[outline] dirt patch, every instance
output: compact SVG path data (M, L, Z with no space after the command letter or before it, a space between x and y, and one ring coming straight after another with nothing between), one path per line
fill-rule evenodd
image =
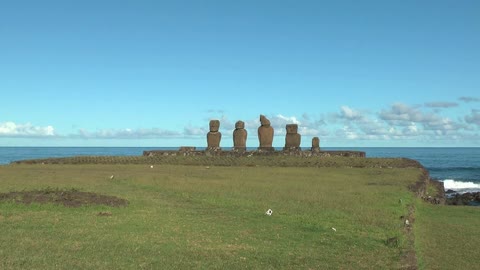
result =
M102 195L91 192L82 192L75 189L66 190L54 189L42 189L44 190L22 191L17 191L6 193L0 193L0 201L13 201L13 202L26 204L37 203L43 204L50 203L59 204L68 207L78 207L90 205L105 205L113 207L128 206L128 201L124 199L113 196Z
M410 270L414 270L418 269L418 264L414 246L415 244L415 237L413 231L413 224L415 221L415 205L408 205L408 213L406 217L399 217L403 220L404 228L404 232L406 236L406 240L407 242L406 247L401 253L401 260L402 264L401 269Z

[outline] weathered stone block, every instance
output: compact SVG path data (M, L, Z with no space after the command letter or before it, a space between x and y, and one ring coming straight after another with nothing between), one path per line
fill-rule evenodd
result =
M312 144L311 151L314 152L320 152L320 141L319 137L313 137L312 140Z
M221 137L221 133L217 130L219 130L220 122L219 120L211 120L209 124L210 132L208 132L207 137L207 148L219 147L220 145Z
M301 135L297 133L298 129L298 125L296 124L287 124L286 127L287 133L285 139L285 148L283 149L294 148L299 148L301 143Z
M237 121L235 125L235 129L233 133L233 137L234 149L242 151L241 150L245 151L246 149L247 132L244 127L245 125L243 121Z
M274 130L272 126L271 128L270 122L264 115L260 115L260 119L261 125L258 129L259 149L268 149L272 148L273 138L274 134Z

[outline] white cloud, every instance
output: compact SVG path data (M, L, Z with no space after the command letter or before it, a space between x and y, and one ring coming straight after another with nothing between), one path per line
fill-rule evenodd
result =
M311 137L320 136L325 136L329 134L328 130L318 129L303 126L299 126L298 131L298 133L302 135L303 136L313 136Z
M0 136L3 137L52 137L56 136L54 128L51 126L47 126L43 127L39 126L35 126L29 123L23 124L17 124L13 122L4 122L0 124Z
M280 114L277 115L269 119L271 123L272 127L277 128L282 128L284 129L287 124L296 124L301 125L301 122L294 116L284 116Z
M368 135L383 135L387 133L389 133L389 128L385 123L380 121L377 119L372 119L364 117L362 121L356 123L359 129L363 132Z
M339 118L349 120L359 120L363 118L363 114L358 111L349 107L350 106L341 106L341 111L339 115L338 116Z
M445 116L447 112L435 111L435 108L445 108L454 106L446 102L434 102L419 106L415 106L399 103L394 104L385 109L374 112L342 105L337 112L329 114L325 112L317 114L308 114L300 112L296 115L277 114L272 116L267 116L275 130L275 136L282 137L286 134L285 125L290 124L297 124L299 134L308 138L316 136L331 141L339 140L348 141L387 141L392 140L422 142L427 143L445 141L474 141L479 139L480 125L480 110L473 110L467 115L458 116L455 120ZM0 137L32 137L78 139L150 139L157 138L204 139L209 131L208 120L213 119L220 119L220 127L223 137L222 141L227 140L231 137L234 129L234 121L230 121L227 115L223 114L217 117L203 118L201 126L189 125L178 131L166 130L157 128L137 129L104 129L93 131L83 129L74 134L57 134L52 126L41 127L30 124L18 124L11 122L0 123ZM249 119L243 119L250 139L257 137L257 129L260 125L259 117ZM325 115L332 116L326 119Z
M459 100L460 100L467 103L474 102L480 102L480 98L472 97L468 97L462 96L464 97L460 97Z
M415 136L419 135L419 129L416 124L412 122L409 126L404 127L403 131L401 132L406 136Z
M386 110L382 110L379 114L380 119L385 121L394 126L407 126L413 123L417 123L422 125L425 130L429 130L433 131L437 134L446 134L452 131L456 131L468 128L465 124L455 121L446 117L443 117L438 114L431 113L427 112L423 112L418 108L399 103L392 105L390 109Z
M227 130L233 130L235 127L235 123L231 121L230 120L226 115L222 115L222 117L218 118L210 118L210 120L219 120L220 122L220 129ZM208 122L207 127L209 124Z
M275 136L284 136L286 133L286 124L298 124L298 133L304 136L325 136L330 133L322 127L327 123L322 119L312 119L313 117L309 115L303 114L300 118L296 116L286 116L279 114L269 118L271 124L275 131ZM260 125L259 121L256 128Z
M432 130L436 132L436 133L445 134L452 131L456 132L456 131L467 128L466 127L466 125L461 123L456 122L448 118L443 118L437 117L431 121L422 123L424 124L425 131L426 130Z
M354 140L359 138L359 136L352 128L348 126L345 126L341 129L337 130L336 135L337 133L337 136L351 140Z
M195 136L206 135L209 131L209 129L208 128L200 127L187 126L186 128L185 126L183 133L187 136Z
M470 114L466 116L465 117L465 121L470 124L474 124L478 126L480 126L480 111L476 110L472 110Z
M422 113L419 109L400 103L394 103L389 110L382 110L379 114L380 119L387 121L393 124L401 125L405 125L411 122L423 122L428 121L436 117L432 114L426 114Z
M474 131L460 119L457 121L442 116L438 113L426 112L422 111L420 106L411 106L401 103L397 103L388 108L374 114L346 106L340 107L340 113L337 113L332 119L333 123L341 121L342 126L340 127L330 123L330 127L335 129L334 134L339 138L354 140L420 140L424 141L441 140L451 140L465 137L469 133L463 131ZM466 121L475 122L475 113L473 110L471 115L466 117ZM442 105L448 106L447 103Z
M79 133L71 136L72 137L78 137L88 139L148 139L157 138L174 137L178 137L181 133L174 131L170 131L156 128L148 129L131 129L127 128L125 129L107 129L90 132L86 130L82 129L77 132Z
M429 103L425 103L426 108L427 107L436 108L448 108L455 107L459 106L459 104L455 102L427 102Z

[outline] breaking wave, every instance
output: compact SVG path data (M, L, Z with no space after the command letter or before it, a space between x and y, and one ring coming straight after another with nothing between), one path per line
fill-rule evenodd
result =
M450 189L459 192L480 192L480 183L476 183L472 182L456 181L452 179L445 179L444 181L443 179L444 187L446 191Z

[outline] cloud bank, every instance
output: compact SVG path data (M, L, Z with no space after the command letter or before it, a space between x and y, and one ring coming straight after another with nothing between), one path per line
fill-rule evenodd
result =
M434 108L447 108L458 107L459 105L458 103L454 102L427 102L429 103L425 103L426 108L427 107Z
M429 102L422 105L410 105L402 103L395 103L375 111L345 105L339 106L337 112L326 112L316 114L301 112L297 115L274 114L266 115L275 131L275 136L283 137L286 133L285 126L289 124L298 124L300 133L305 141L314 136L318 136L323 140L328 140L338 142L358 141L387 142L382 145L388 145L392 141L394 146L396 142L413 142L428 145L434 144L441 145L448 145L452 142L461 142L468 141L477 146L480 140L480 109L471 109L467 115L457 102ZM189 124L180 130L167 130L158 128L120 129L104 129L92 131L85 129L81 129L71 134L58 134L53 126L36 126L29 123L21 124L10 122L0 123L0 137L15 138L37 138L102 139L106 140L113 139L129 140L154 139L192 139L199 140L204 139L208 131L208 121L212 119L219 119L221 123L220 129L223 138L230 141L236 120L232 120L226 111L207 111L207 116L197 121L203 124L195 125ZM260 124L258 114L252 119L243 119L250 138L256 137L257 129ZM458 100L471 103L479 100L473 97L462 97Z
M480 102L480 98L472 97L460 97L459 100L460 100L467 103L474 102Z
M0 137L14 137L33 138L38 137L36 138L54 137L56 136L54 128L51 126L44 126L46 127L39 126L35 126L30 123L21 124L17 124L13 122L4 122L0 124Z
M180 132L165 130L156 128L146 129L128 129L108 129L91 132L83 129L79 130L77 134L69 135L67 137L76 137L86 139L149 139L162 138L175 137L180 135Z

